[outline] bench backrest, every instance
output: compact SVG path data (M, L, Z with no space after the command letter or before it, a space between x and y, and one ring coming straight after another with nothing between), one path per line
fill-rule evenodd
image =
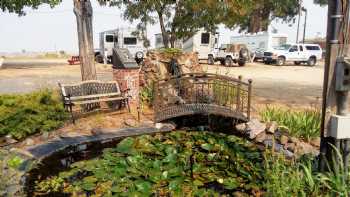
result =
M68 97L66 96L73 97L81 96L96 95L104 95L110 93L114 93L121 94L121 92L118 83L113 81L114 82L103 82L96 80L92 80L90 81L85 81L80 83L74 84L59 84L60 87L62 92L62 95Z

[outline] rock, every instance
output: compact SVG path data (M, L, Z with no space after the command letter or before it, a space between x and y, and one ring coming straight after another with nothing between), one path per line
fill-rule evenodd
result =
M136 120L132 119L126 119L124 122L124 123L126 126L135 127L139 124L138 123Z
M155 126L156 128L162 131L169 131L174 130L176 129L176 125L175 125L172 123L156 123Z
M35 142L33 142L35 141L29 138L27 139L26 139L24 143L25 143L26 146L33 146Z
M150 120L146 120L141 122L141 126L151 127L154 126L154 122Z
M267 123L267 132L272 134L275 133L275 132L278 128L278 123L276 121L272 121L272 122Z
M288 143L289 139L289 137L284 135L281 135L280 140L279 140L282 145L284 145Z
M262 123L257 119L252 119L251 121L247 123L247 128L249 136L250 139L254 139L256 136L265 131L266 127L266 125Z
M245 134L247 130L247 126L246 123L243 123L235 125L235 127L236 131L242 134Z
M49 138L49 133L47 132L43 132L41 136L40 136L42 140L47 141Z
M13 144L18 142L18 141L11 137L13 136L10 135L6 135L5 138L7 144Z
M313 138L310 140L310 144L316 147L320 147L321 140L320 137L315 137L317 138Z
M284 145L284 147L287 151L288 150L292 152L295 152L295 147L297 146L293 143L288 143Z
M264 143L263 142L267 137L266 133L264 132L260 133L257 137L256 135L255 141L260 143Z
M298 138L294 137L290 137L289 142L295 143L299 143L300 141Z
M282 152L287 158L291 158L294 157L294 153L288 150L284 150L283 148Z
M313 146L310 144L303 142L300 141L297 145L296 143L296 152L299 156L307 154L311 154L315 156L319 154L318 148L317 150L314 146Z

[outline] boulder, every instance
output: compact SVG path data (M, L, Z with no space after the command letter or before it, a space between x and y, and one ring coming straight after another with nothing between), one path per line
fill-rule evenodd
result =
M311 154L316 156L317 155L319 154L319 150L310 144L300 141L300 142L296 144L296 153L299 155Z
M267 139L267 134L264 132L260 133L260 134L256 136L255 141L259 143L263 143L264 140Z
M246 123L243 123L235 125L235 127L236 131L240 133L241 134L246 134L247 130L247 126Z
M33 139L29 138L27 138L24 143L25 143L26 146L33 146L35 142L34 141Z
M267 123L267 129L266 129L268 133L274 134L275 132L278 128L278 123L276 121L272 121L272 122Z
M284 145L284 147L287 151L288 150L292 152L295 152L295 147L296 147L294 143L288 143Z
M267 126L263 123L262 123L257 119L253 119L247 123L247 127L249 138L252 139L256 138L256 136L265 131L266 127Z
M6 135L5 138L6 143L9 144L13 144L19 142L10 135Z
M313 138L310 140L310 144L316 147L320 147L321 140L320 137L315 137L317 138Z
M279 140L282 145L284 145L288 143L289 139L289 137L285 135L281 135L280 140Z

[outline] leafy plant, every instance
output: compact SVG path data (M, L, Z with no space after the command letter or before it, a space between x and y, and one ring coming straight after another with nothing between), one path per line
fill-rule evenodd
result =
M146 86L141 89L140 93L140 97L141 103L140 101L142 108L145 105L149 105L151 106L153 102L154 98L154 84L153 84Z
M23 161L20 157L16 156L15 156L11 158L7 161L7 165L12 168L18 168L23 162Z
M47 132L56 129L61 126L68 117L68 115L65 111L62 105L60 98L58 94L52 91L48 90L44 90L40 91L27 94L0 95L0 136L3 136L9 134L17 139L22 139L29 135L42 132Z
M66 187L60 191L67 193L81 192L98 196L108 195L125 196L152 196L156 195L165 196L178 196L186 193L190 196L216 196L231 193L236 190L243 191L248 194L259 192L263 182L262 172L262 157L260 151L246 141L233 136L221 135L204 132L176 132L164 135L160 134L152 137L147 135L134 138L126 138L119 143L116 148L106 149L101 158L94 160L79 162L73 165L70 170L58 174L65 182ZM49 179L41 181L40 184L47 185L41 182L52 181Z
M316 108L312 108L303 110L295 110L287 108L274 107L268 106L264 110L260 111L260 115L263 121L268 122L272 121L276 121L281 126L287 128L287 129L291 135L309 140L314 137L318 137L320 129L321 121L321 115L320 111Z

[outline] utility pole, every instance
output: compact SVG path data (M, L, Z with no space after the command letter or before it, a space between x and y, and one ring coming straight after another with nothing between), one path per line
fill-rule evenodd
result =
M301 11L301 3L299 0L298 15L298 19L297 28L296 43L299 43L299 35L300 25Z
M326 168L327 161L332 166L337 168L338 164L331 161L339 162L341 159L344 163L344 170L348 169L349 158L350 118L347 109L348 98L350 87L350 61L346 58L350 58L350 54L347 50L349 25L349 18L344 18L344 13L341 11L349 12L349 4L344 0L328 0L328 17L327 40L327 51L325 64L325 68L323 92L322 121L321 129L320 166L320 171L331 170ZM334 146L342 154L343 158L339 158L335 153Z
M304 26L303 39L303 43L305 43L306 32L307 20L307 9L303 7L302 10L303 11L305 12L305 17Z

